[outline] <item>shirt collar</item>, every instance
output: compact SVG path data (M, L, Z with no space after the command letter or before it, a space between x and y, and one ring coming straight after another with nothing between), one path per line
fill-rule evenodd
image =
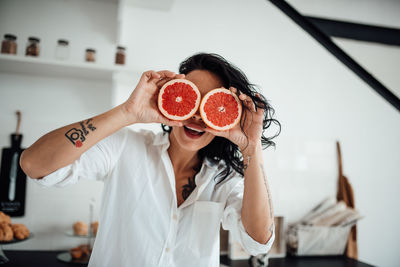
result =
M153 140L153 145L156 146L161 146L163 150L166 150L169 146L169 134L165 132L160 132L156 134Z

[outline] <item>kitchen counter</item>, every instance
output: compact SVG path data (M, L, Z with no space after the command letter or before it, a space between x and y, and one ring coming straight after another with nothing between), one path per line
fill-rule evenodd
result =
M345 257L333 256L321 256L317 257L294 257L278 258L274 258L270 259L268 267L323 267L370 267L374 266L356 260ZM248 260L238 260L232 261L226 256L221 256L221 263L233 267L250 267Z
M69 264L61 262L56 259L56 255L61 251L34 251L4 250L5 253L10 260L7 264L0 265L6 267L25 267L29 266L54 267L79 266L84 266L86 265ZM322 266L327 267L368 267L373 266L355 260L344 257L288 257L286 258L278 258L270 259L269 267L318 267ZM221 256L221 263L233 267L248 267L249 265L247 260L241 260L231 261L225 256Z

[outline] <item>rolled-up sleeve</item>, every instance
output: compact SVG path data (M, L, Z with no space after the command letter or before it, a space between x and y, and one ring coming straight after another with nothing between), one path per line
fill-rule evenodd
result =
M233 237L242 247L247 253L254 256L267 253L271 248L275 238L275 229L273 228L272 235L266 244L259 243L250 236L246 231L243 225L241 217L241 212L243 197L244 186L244 182L242 178L241 177L230 193L227 199L226 205L223 213L222 224L223 229L229 230Z
M58 187L62 187L76 183L81 179L97 180L102 181L107 177L116 163L120 155L127 137L127 129L121 129L121 130L103 139L81 155L79 159L68 165L59 169L40 179L32 179L38 184L45 187L55 186Z

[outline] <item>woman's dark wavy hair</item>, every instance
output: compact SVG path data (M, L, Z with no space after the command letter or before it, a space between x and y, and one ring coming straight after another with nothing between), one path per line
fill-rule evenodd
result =
M180 64L179 73L186 74L194 70L206 70L218 76L222 80L224 88L234 87L251 98L257 107L264 109L263 132L261 139L263 150L270 146L275 146L275 143L271 140L280 134L281 128L280 122L273 118L275 111L261 93L257 98L257 86L249 82L245 74L238 68L229 62L221 56L217 54L201 53L192 56L186 59ZM216 136L207 146L198 151L198 155L201 161L206 157L212 161L216 162L223 160L227 167L220 173L216 176L221 178L218 183L222 182L226 178L231 174L232 169L244 176L244 164L242 155L237 145L234 144L225 138ZM278 128L276 133L271 136L266 136L264 132L274 123ZM163 131L170 133L172 128L162 124ZM243 126L247 116L242 116L240 126L243 132ZM247 109L247 107L243 106L242 107Z

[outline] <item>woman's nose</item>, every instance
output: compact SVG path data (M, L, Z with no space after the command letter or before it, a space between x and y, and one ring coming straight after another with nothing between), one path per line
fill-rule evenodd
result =
M201 114L200 116L199 112L195 113L192 117L192 119L202 121Z
M200 114L200 110L198 109L194 115L193 114L192 119L198 121L202 121L202 118Z
M191 122L192 122L204 127L205 129L206 127L206 125L203 120L201 116L199 111L197 111L191 118Z

